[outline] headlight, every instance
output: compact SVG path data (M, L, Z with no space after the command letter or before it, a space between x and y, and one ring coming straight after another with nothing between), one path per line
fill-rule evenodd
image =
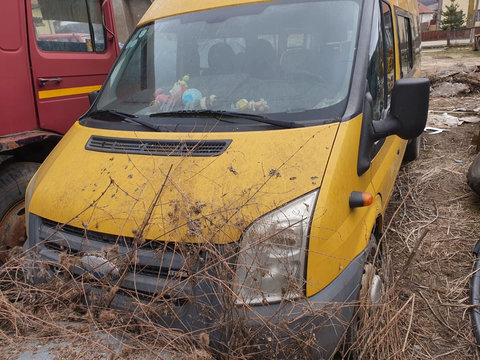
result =
M235 290L237 297L237 303L259 304L278 301L282 299L291 299L301 296L303 292L307 240L309 227L313 213L318 189L291 202L256 220L246 231L241 239L239 256L237 261Z

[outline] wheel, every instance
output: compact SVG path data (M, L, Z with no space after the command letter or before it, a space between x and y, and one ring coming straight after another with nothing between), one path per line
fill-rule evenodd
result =
M28 183L38 168L40 164L31 162L14 162L0 167L0 199L3 199L0 203L0 264L4 263L8 260L9 250L17 246L22 246L26 238L25 229L25 194Z
M404 162L408 162L416 160L418 157L420 152L421 136L418 136L409 142L406 148L403 159Z
M477 156L477 157L472 163L469 168L467 175L467 182L471 189L477 193L480 197L480 156Z
M365 337L364 328L368 326L369 318L374 317L377 311L377 307L380 303L383 292L383 281L380 275L382 266L382 247L377 253L378 244L373 233L370 238L370 248L364 266L360 288L358 305L351 320L345 336L344 354L341 359L357 359L357 353L359 349L357 343L360 337Z

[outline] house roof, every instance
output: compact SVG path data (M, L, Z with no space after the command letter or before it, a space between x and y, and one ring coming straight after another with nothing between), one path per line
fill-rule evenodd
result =
M438 5L438 0L419 0L418 3L421 3L426 6L430 8L433 5Z
M424 5L420 2L418 2L418 7L420 15L421 14L429 14L434 12L431 9Z

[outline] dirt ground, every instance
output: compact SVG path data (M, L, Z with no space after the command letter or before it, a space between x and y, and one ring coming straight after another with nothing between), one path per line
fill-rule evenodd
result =
M477 154L477 148L472 143L472 137L479 134L480 123L464 123L458 126L447 127L447 131L435 134L424 133L419 160L404 166L401 170L388 212L391 223L386 233L385 243L393 273L390 279L397 284L392 286L395 294L390 305L388 318L394 322L393 330L386 327L385 340L398 344L382 344L391 347L388 358L409 359L480 359L480 353L474 339L470 317L470 284L474 259L472 252L476 243L480 238L480 198L473 193L466 183L466 174L471 163ZM439 73L454 72L466 66L480 65L480 56L472 52L450 51L446 52L425 52L422 57L423 73L435 82ZM480 89L473 87L471 92L453 97L431 97L430 106L431 116L435 115L474 118L480 116ZM428 231L422 241L421 235Z

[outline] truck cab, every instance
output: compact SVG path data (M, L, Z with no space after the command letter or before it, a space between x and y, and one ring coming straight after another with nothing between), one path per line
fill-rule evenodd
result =
M0 77L0 116L2 120L0 125L0 197L4 200L0 206L0 261L4 262L7 258L6 250L16 245L20 245L24 239L23 200L27 183L38 167L61 137L69 128L89 107L88 93L99 89L118 54L119 50L111 1L89 0L84 1L66 0L10 0L2 2L0 15Z

